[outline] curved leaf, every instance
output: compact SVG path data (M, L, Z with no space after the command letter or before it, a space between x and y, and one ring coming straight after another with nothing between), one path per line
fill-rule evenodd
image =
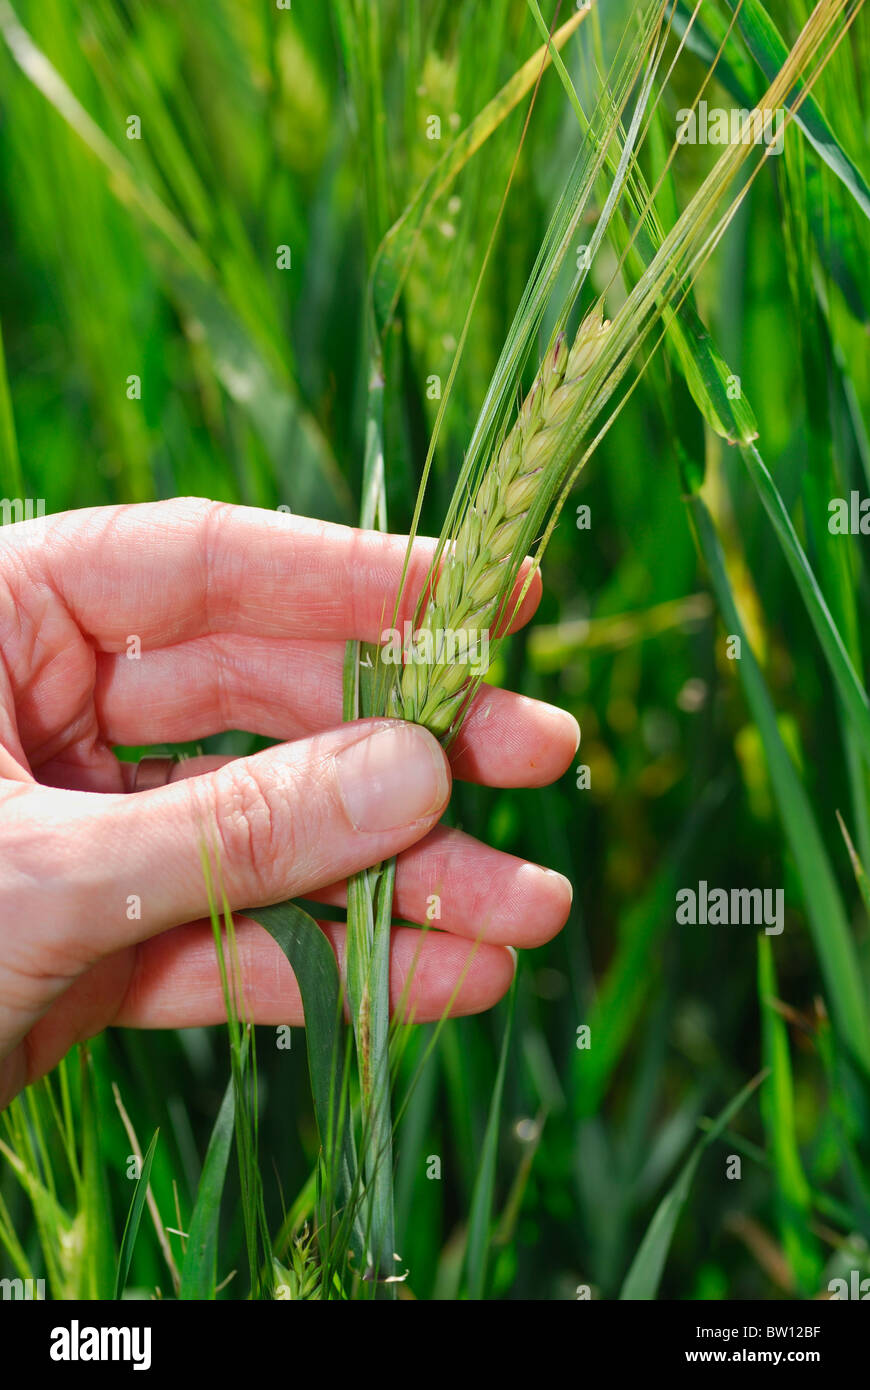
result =
M187 1247L182 1268L179 1295L180 1300L211 1300L215 1298L217 1278L217 1246L220 1208L235 1120L234 1088L232 1077L227 1086L209 1143L199 1182L196 1203L190 1223Z
M133 1252L147 1196L151 1170L159 1133L158 1128L154 1134L144 1157L140 1174L137 1181L124 1229L113 1296L116 1300L121 1298L126 1284Z
M272 906L245 910L244 915L264 927L280 947L292 968L301 993L304 1012L307 1054L316 1118L327 1169L327 1178L333 1186L336 1208L349 1209L353 1201L356 1165L347 1102L344 1048L342 1042L343 1004L342 989L336 960L329 942L312 917L290 900Z

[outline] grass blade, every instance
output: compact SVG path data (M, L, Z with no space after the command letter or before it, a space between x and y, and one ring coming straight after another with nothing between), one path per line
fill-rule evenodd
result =
M746 444L741 450L747 469L758 492L796 582L834 680L850 716L865 755L870 759L870 700L853 664L812 568L801 545L782 498L770 473L754 444Z
M866 908L870 913L870 882L862 861L857 852L841 815L837 811L837 818L849 855L856 881Z
M741 638L742 657L738 664L746 696L761 735L779 811L802 884L810 928L836 1026L849 1051L865 1073L870 1075L870 1022L859 963L838 886L806 792L787 751L778 726L776 713L760 668L745 633L733 595L719 539L703 500L696 493L687 500L727 631Z
M122 1296L126 1285L133 1253L146 1200L152 1164L160 1131L156 1129L143 1159L141 1171L137 1181L124 1229L119 1257L113 1298L118 1301Z
M81 1093L82 1167L81 1199L84 1227L81 1298L100 1299L109 1297L115 1281L115 1261L107 1184L103 1161L104 1152L100 1139L93 1060L89 1048L82 1046L80 1053Z
M371 299L381 334L392 318L414 250L420 225L430 210L470 160L534 86L550 62L552 53L561 49L585 17L583 12L572 16L517 71L450 146L384 238L376 256L371 278Z
M818 154L849 191L866 216L870 219L870 189L860 171L842 148L813 97L809 94L802 103L795 119ZM773 21L759 0L728 0L731 10L736 13L739 28L750 52L768 81L773 81L787 57L788 48Z
M329 942L314 920L293 902L285 902L272 906L246 910L244 915L257 922L273 937L291 965L301 993L305 1019L306 1046L316 1118L336 1208L348 1209L354 1200L356 1164L348 1114L344 1049L342 1045L343 994L336 960Z
M225 1181L235 1120L234 1087L230 1077L210 1139L199 1183L196 1202L189 1226L188 1242L182 1267L179 1300L214 1300L217 1280L217 1247L221 1198Z
M812 1196L801 1162L796 1133L794 1093L786 1023L776 1008L777 983L771 939L761 933L758 938L758 991L762 1022L762 1054L765 1067L770 1073L770 1082L761 1095L761 1110L774 1163L779 1227L785 1253L798 1289L807 1296L816 1292L821 1265L815 1240L809 1229L812 1210Z
M764 1078L765 1073L761 1073L749 1082L718 1116L707 1133L697 1144L673 1185L660 1203L633 1261L619 1294L620 1300L651 1300L655 1299L679 1217L688 1197L693 1180L702 1156L711 1143L719 1136Z
M516 979L515 975L508 1002L508 1014L503 1036L500 1057L488 1114L478 1173L473 1192L465 1254L465 1263L468 1298L481 1301L485 1295L487 1266L494 1199L495 1175L501 1119L501 1112L507 1063L512 1035L516 1000Z
M860 247L849 214L853 205L842 182L835 184L841 197L825 196L819 170L808 165L805 197L810 223L820 256L833 280L839 285L853 313L862 323L868 320L868 307ZM757 103L760 88L759 75L738 32L732 27L726 38L727 22L708 6L703 17L695 14L690 25L691 7L679 1L674 28L685 38L687 46L706 64L711 64L722 41L725 45L716 67L717 78L743 108L752 109ZM807 105L794 117L799 124ZM846 162L846 157L839 147L837 157Z

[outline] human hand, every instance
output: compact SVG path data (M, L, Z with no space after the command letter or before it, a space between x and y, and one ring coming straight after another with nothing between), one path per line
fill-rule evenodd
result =
M487 685L478 694L449 760L428 732L400 721L340 722L343 646L348 637L375 642L391 622L407 541L282 514L188 498L49 516L0 529L0 1105L56 1064L71 1046L109 1026L182 1027L215 1023L226 1017L199 851L204 836L214 833L226 895L233 911L300 896L342 905L347 875L397 854L396 914L422 925L431 893L442 900L438 930L393 929L390 994L420 1021L487 1009L503 995L514 974L510 946L537 946L561 929L570 910L571 887L562 876L502 853L437 823L450 797L451 774L495 786L541 786L562 775L575 753L580 732L570 714ZM257 1024L303 1023L297 982L275 942L250 919L235 919L246 1005ZM166 786L133 792L134 765L117 760L111 746L193 741L230 728L290 741L245 758L197 757L176 766ZM410 615L430 564L434 542L416 542L399 622ZM528 621L540 598L536 575L514 627ZM342 963L345 927L321 923ZM133 636L142 642L139 660L126 656Z

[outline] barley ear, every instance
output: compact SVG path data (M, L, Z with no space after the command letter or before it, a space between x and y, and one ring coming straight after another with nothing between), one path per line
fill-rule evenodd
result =
M509 433L488 465L451 541L445 547L446 557L421 621L420 632L429 632L433 661L406 665L392 695L392 713L427 727L438 738L445 739L451 731L468 695L472 677L468 666L444 661L444 631L464 636L459 650L479 649L479 637L490 632L518 577L512 562L534 499L543 484L550 484L561 428L574 411L585 378L598 353L609 324L596 309L584 319L569 350L564 333L560 333L548 353Z

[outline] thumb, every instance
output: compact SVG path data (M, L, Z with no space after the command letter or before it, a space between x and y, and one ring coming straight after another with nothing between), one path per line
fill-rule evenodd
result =
M70 931L70 908L76 921L75 945L92 959L210 912L201 856L204 846L218 866L217 899L223 889L233 911L305 894L399 853L427 833L440 817L450 796L450 768L441 746L426 730L402 721L368 720L229 762L211 773L178 781L154 790L125 796L71 793L79 804L86 798L91 813L74 817L80 849L62 886L66 910L60 917ZM76 859L85 859L81 881L76 882ZM129 902L138 900L138 914L128 921Z

